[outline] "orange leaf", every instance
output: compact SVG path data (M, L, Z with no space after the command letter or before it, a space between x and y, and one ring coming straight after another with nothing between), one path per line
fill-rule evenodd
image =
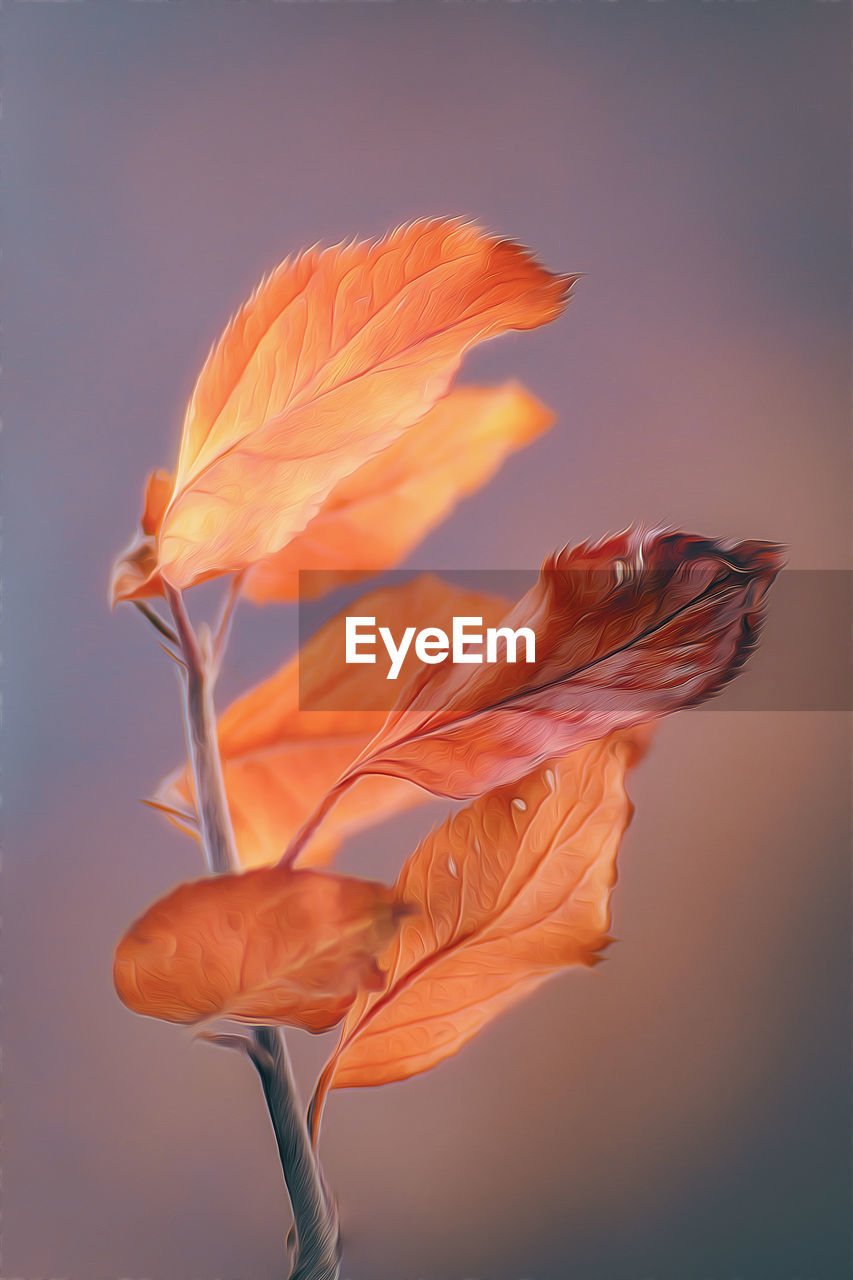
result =
M148 479L144 496L144 505L141 520L141 527L144 534L149 535L157 534L170 499L173 487L173 478L169 472L161 469L152 473Z
M218 720L218 736L227 796L240 860L247 867L276 861L300 827L385 721L389 686L378 666L342 664L345 614L367 614L396 632L404 625L448 625L453 614L476 613L496 622L506 609L506 602L496 597L459 589L424 574L400 585L371 591L330 620L304 646L300 656L289 661L277 673L235 701ZM423 792L399 779L373 777L365 779L341 800L301 859L302 864L326 862L344 836L424 800ZM160 785L155 800L168 807L191 808L194 798L189 770L183 768ZM413 655L401 678L412 670Z
M187 410L173 492L158 534L158 568L176 589L247 566L280 550L307 525L336 484L414 425L449 389L464 353L473 345L510 329L534 328L561 313L575 278L550 275L520 245L486 236L480 229L456 220L437 219L404 226L378 242L351 243L324 250L312 249L280 265L260 286L231 322L204 365Z
M434 793L460 799L478 795L527 772L533 765L615 731L700 703L720 690L737 672L756 643L763 618L765 595L783 560L778 546L753 541L730 547L682 533L646 533L636 528L594 545L587 544L555 554L546 561L539 580L503 620L502 627L530 627L536 636L536 662L429 666L405 688L385 724L335 788L342 793L353 779L370 774L405 777Z
M396 931L402 910L393 890L376 883L314 871L267 868L247 872L206 878L180 886L155 904L133 924L115 950L114 983L120 998L133 1011L173 1022L192 1023L219 1017L257 1024L288 1024L315 1032L327 1030L341 1020L360 989L381 990L386 978L375 959Z
M158 573L156 535L172 489L172 478L167 471L159 470L150 474L145 487L140 532L117 559L112 570L108 594L111 608L120 602L161 595L162 587Z
M322 591L397 564L446 516L460 498L474 491L492 476L510 451L523 446L553 423L553 414L516 383L507 383L497 388L466 387L454 390L390 446L339 483L306 529L275 555L251 567L242 592L257 603L298 599L300 569L323 570Z
M625 789L625 774L642 752L642 740L626 734L609 736L533 772L520 781L478 799L427 837L405 865L396 886L402 900L420 908L393 938L379 961L391 976L383 992L362 992L347 1015L339 1044L322 1075L313 1109L315 1126L327 1089L379 1085L416 1075L457 1052L485 1023L557 970L576 964L591 965L608 942L609 896L616 879L616 852L633 810Z

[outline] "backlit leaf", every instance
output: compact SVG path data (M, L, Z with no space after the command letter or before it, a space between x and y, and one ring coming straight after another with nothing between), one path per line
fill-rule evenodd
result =
M451 392L393 444L339 483L306 529L277 554L251 567L242 592L257 603L299 598L299 569L324 570L315 592L397 565L447 515L458 499L474 491L491 477L509 452L529 442L551 424L554 415L517 384L509 383L497 388L464 387ZM303 578L303 596L310 593Z
M138 596L160 576L178 589L223 573L242 570L280 550L308 524L335 486L415 424L449 389L464 354L471 346L508 330L533 328L557 317L576 278L551 275L517 244L493 238L459 220L435 219L403 226L382 240L311 249L281 264L260 286L233 319L202 369L188 408L171 496L156 534L156 562L145 582L121 579L115 599L130 589Z

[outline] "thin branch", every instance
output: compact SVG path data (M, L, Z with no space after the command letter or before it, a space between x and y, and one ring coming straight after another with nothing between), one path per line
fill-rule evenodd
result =
M177 635L176 640L188 665L192 665L200 669L202 665L202 654L191 622L184 603L182 593L168 584L164 584L165 596L171 610Z
M292 866L295 862L325 818L344 793L361 776L344 774L332 788L294 836L277 865L282 866Z
M175 646L179 647L179 640L177 634L163 621L155 610L142 601L135 600L132 602L137 609L149 622L155 629Z
M322 1118L336 1063L336 1056L340 1047L340 1043L331 1058L325 1065L316 1083L307 1111L306 1122L310 1137L315 1150L318 1148Z
M184 661L180 654L174 650L168 645L160 641L156 641L161 650L173 661L179 666L183 668L185 665Z
M203 848L211 871L221 873L239 869L239 861L226 797L216 731L216 720L208 666L183 602L180 592L167 585L165 589L173 616L185 664L184 695L185 726L191 765L195 782L196 802Z
M214 629L212 645L212 658L215 674L218 675L227 645L234 613L240 594L245 575L245 570L232 576L228 589L223 601L221 611Z
M260 1078L277 1145L293 1215L292 1249L293 1265L290 1280L338 1280L340 1273L340 1249L337 1213L326 1193L291 1069L283 1033L278 1028L252 1027L244 1045L234 1045L248 1054ZM215 675L213 644L199 643L179 591L165 587L185 665L185 723L194 781L202 842L210 870L219 873L237 869L239 864L225 791L219 752L212 692ZM227 624L221 635L227 636Z
M197 833L199 830L199 822L195 812L181 809L177 807L163 803L151 798L140 797L141 803L155 810L164 814L175 821L180 822L191 828Z

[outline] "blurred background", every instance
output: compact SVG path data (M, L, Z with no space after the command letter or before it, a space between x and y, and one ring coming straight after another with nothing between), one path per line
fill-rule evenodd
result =
M558 423L428 539L411 561L426 568L535 568L549 549L645 519L723 538L784 541L797 570L849 567L849 11L833 0L391 3L14 3L4 12L5 726L3 1274L33 1280L279 1280L288 1215L269 1126L253 1073L243 1060L124 1010L111 989L111 950L126 926L153 898L202 869L198 848L138 803L182 757L176 673L131 608L107 612L108 566L135 529L145 473L174 462L184 404L210 344L264 271L311 242L374 235L421 214L464 214L530 245L552 270L587 272L565 317L545 329L492 342L466 362L465 381L518 377L557 412ZM835 1280L848 1274L850 1226L849 968L850 718L842 712L735 708L673 717L631 783L637 813L622 850L608 962L556 978L435 1071L394 1087L332 1095L324 1127L323 1160L342 1207L346 1280ZM223 701L280 665L296 641L292 609L239 610ZM349 844L340 865L389 879L445 806L434 803ZM330 1045L292 1033L291 1042L305 1092ZM191 602L202 616L215 592Z

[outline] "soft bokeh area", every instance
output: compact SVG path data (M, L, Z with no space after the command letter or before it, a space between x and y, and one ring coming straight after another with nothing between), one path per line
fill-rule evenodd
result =
M195 845L138 802L180 761L183 745L175 671L133 609L105 607L109 563L134 532L146 472L174 461L184 404L211 341L262 274L288 253L313 242L374 235L421 214L464 214L532 246L552 270L587 272L565 317L547 328L494 341L465 364L464 380L519 378L558 413L557 423L426 541L410 563L427 568L534 568L550 549L644 519L723 538L783 541L795 569L847 569L850 543L849 6L827 0L619 2L104 3L10 5L4 15L5 726L3 1275L76 1280L281 1280L288 1215L260 1091L245 1061L123 1009L111 988L111 949L133 916L202 865ZM607 963L556 978L431 1074L385 1089L334 1094L327 1110L322 1153L342 1210L347 1280L837 1280L848 1274L850 1226L849 968L850 724L843 712L731 710L674 716L631 782L636 815L623 847ZM284 661L296 639L294 610L240 608L222 696L232 697ZM349 844L340 865L388 879L446 806L434 802ZM328 1044L291 1034L297 1069L306 1092ZM192 593L197 616L215 605L215 588Z

